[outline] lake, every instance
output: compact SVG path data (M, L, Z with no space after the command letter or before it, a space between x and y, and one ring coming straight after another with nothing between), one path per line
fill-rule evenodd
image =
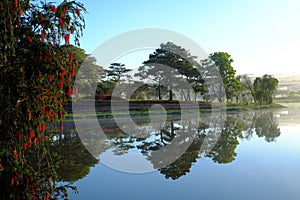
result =
M65 139L66 145L59 150L65 157L61 172L62 180L71 181L78 189L79 193L70 192L70 199L103 199L107 200L126 199L141 199L145 200L160 199L231 199L268 199L273 200L278 199L298 200L300 196L300 133L300 113L295 106L288 109L214 113L210 114L200 114L199 118L192 115L184 118L177 115L168 116L165 124L160 116L154 116L151 123L147 117L135 116L133 118L137 125L133 127L125 118L124 123L118 124L112 119L99 119L99 127L92 127L89 120L85 118L86 128L82 125L77 133L74 128L74 124L66 123ZM100 126L101 131L97 131Z

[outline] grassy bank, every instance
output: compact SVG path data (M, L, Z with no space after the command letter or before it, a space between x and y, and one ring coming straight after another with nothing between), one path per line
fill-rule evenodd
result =
M296 97L294 96L292 97L284 97L276 98L275 103L300 103L300 97Z
M196 114L200 111L202 113L218 112L231 111L248 111L262 109L274 109L285 108L284 106L277 103L275 103L268 105L260 105L251 103L247 104L235 103L215 103L211 104L206 102L190 102L168 101L159 101L156 100L152 101L130 101L129 112L132 117L140 117L148 115L151 110L151 115L158 116L162 113L166 112L167 116L186 114L191 115ZM110 101L105 101L106 104L101 104L101 101L96 104L96 114L97 118L110 119L114 116L122 117L126 117L127 110L122 109L122 104L121 100L116 102L121 104L119 104L119 109L115 110L113 116L110 107ZM74 117L82 119L88 119L95 115L94 113L87 111L79 112L74 115L71 113L66 114L66 120L72 120ZM159 104L164 106L165 110L159 109L155 110L151 109L151 105ZM100 112L97 108L97 106L105 105L106 109L102 109ZM199 109L195 109L195 105L199 104Z
M262 105L251 103L246 104L236 103L227 103L226 105L227 109L235 109L233 108L237 109L246 110L265 109L271 109L280 108L284 108L286 107L278 103L274 103L267 105Z

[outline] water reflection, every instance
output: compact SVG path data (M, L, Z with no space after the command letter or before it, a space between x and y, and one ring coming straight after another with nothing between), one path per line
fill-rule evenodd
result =
M57 134L57 140L55 140L50 147L51 151L56 152L61 158L60 166L56 171L58 175L59 181L68 182L74 182L85 177L90 172L90 168L94 166L98 163L98 160L91 155L84 146L81 141L77 133L73 127L69 127L64 133L63 135Z
M217 131L211 129L209 123L211 123L209 116L202 115L200 122L194 118L181 120L180 116L173 116L168 118L167 122L163 125L158 125L161 129L152 126L148 126L148 119L140 116L135 119L136 123L140 125L138 130L140 134L137 136L133 134L128 134L122 131L122 126L127 126L124 119L124 124L117 126L113 119L99 119L99 122L104 132L105 137L100 137L95 129L87 129L90 137L88 141L85 137L82 142L95 152L99 155L98 157L101 163L101 155L111 151L116 159L125 155L132 154L139 154L143 156L152 164L154 169L156 169L168 179L177 179L189 173L192 166L199 158L210 158L214 163L224 164L233 162L237 156L236 148L241 140L249 140L255 135L262 138L267 142L274 142L281 134L276 116L273 112L266 110L264 111L253 112L227 113L219 116L222 120L222 125L218 127ZM85 176L89 173L89 168L97 164L98 160L89 154L82 143L73 124L70 122L65 124L69 127L64 135L53 147L61 155L65 158L64 165L59 173L62 181L75 181ZM171 164L165 165L170 160L174 159L169 154L169 158L164 155L161 157L159 153L164 152L172 143L176 148L171 151L180 150L180 146L186 143L191 143L181 156L176 159ZM212 132L219 137L218 141L208 153L203 146L210 145L207 135ZM161 123L158 119L156 123ZM195 127L195 122L199 123Z

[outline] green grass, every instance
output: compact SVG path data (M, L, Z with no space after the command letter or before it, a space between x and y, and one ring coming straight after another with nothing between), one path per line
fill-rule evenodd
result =
M203 113L215 112L224 111L246 111L262 109L268 109L285 108L284 106L277 103L275 103L268 105L260 105L251 103L247 104L235 103L228 103L224 104L220 103L214 103L212 107L213 107L213 109L207 108L202 108L201 107L200 112ZM181 109L175 108L177 109L167 108L166 111L167 115L188 114L198 114L199 110L189 109ZM70 121L68 120L73 120L73 118L79 119L81 120L85 120L92 119L90 118L94 115L93 113L85 112L86 113L81 113L73 115L72 113L67 113L65 117L65 120ZM138 109L132 110L130 110L130 115L133 117L145 116L149 116L149 110L148 108L144 108L139 110ZM113 117L112 112L110 111L105 111L103 112L97 112L96 114L97 118L106 119L112 119ZM114 116L122 117L126 117L125 112L121 111L116 111L115 113L114 111ZM159 102L157 101L138 101L144 104L150 104L157 103ZM156 114L160 114L161 112L160 110L154 111L152 109L151 114L155 115ZM162 104L166 102L163 101L158 101ZM178 103L178 101L175 102Z
M260 109L269 109L280 108L284 108L286 107L282 105L277 103L273 103L268 105L262 105L251 103L246 104L236 103L227 103L226 107L229 108L233 108L245 110Z
M300 103L300 97L283 97L281 98L276 98L275 103Z

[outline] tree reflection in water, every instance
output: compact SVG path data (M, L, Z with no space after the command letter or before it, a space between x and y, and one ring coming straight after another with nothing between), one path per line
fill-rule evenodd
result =
M7 159L7 161L1 159L1 161L5 167L5 171L1 166L0 173L0 185L1 189L0 194L0 199L68 199L68 190L72 190L77 191L76 187L73 186L72 183L84 177L89 173L90 167L95 166L99 161L92 156L91 156L82 143L78 135L73 128L65 129L64 133L60 135L59 127L52 127L52 131L45 132L45 142L40 144L41 145L34 144L29 148L20 142L16 142L14 147L19 150L19 149L27 149L23 156L15 154L17 158L14 162ZM6 135L1 135L1 144L5 143L8 140L2 139ZM28 162L24 162L25 158Z
M85 133L91 137L85 138L80 138L72 122L65 122L65 131L62 135L58 132L49 132L44 136L56 138L42 148L48 148L47 156L51 155L53 159L60 159L60 166L48 166L49 162L48 157L38 154L38 149L35 151L28 151L28 157L30 153L31 165L26 167L25 171L29 169L35 169L40 172L39 176L26 179L14 184L21 184L25 187L33 186L36 193L39 187L45 187L51 180L51 174L57 173L57 178L54 182L63 185L52 192L52 197L64 197L67 188L73 189L72 183L83 178L90 172L90 168L95 166L100 160L91 155L86 148L86 144L89 144L89 150L93 152L93 155L100 155L110 149L117 156L121 156L130 153L130 149L140 153L150 161L154 169L156 169L168 179L175 180L189 173L192 166L199 159L204 157L209 158L215 163L222 164L233 162L237 156L236 148L241 140L249 140L254 137L264 138L265 142L273 142L279 137L281 133L278 127L278 121L272 112L268 111L260 112L227 113L223 116L223 124L218 128L219 139L209 152L204 152L201 149L209 132L212 131L209 127L209 120L203 117L200 122L193 118L181 120L180 116L172 116L163 126L159 125L160 129L148 126L148 119L139 119L135 121L140 125L136 131L142 133L138 135L126 133L111 120L98 120L104 132L104 136L99 136L99 130L93 129L87 129ZM185 152L179 157L173 161L172 155L163 158L156 154L172 144L176 147L174 151L181 149L187 142L189 145ZM1 182L2 196L5 196L5 188L12 185L10 182ZM1 180L10 180L11 174L1 173ZM120 126L127 126L126 121ZM195 126L195 122L199 122L199 126ZM171 152L175 154L179 152Z
M98 120L104 132L106 138L98 137L91 137L90 141L83 141L90 144L94 147L93 151L99 155L110 149L114 152L115 156L121 156L129 153L129 150L136 149L148 159L152 163L154 168L156 169L168 179L170 178L174 180L179 178L189 173L192 165L200 158L206 157L219 164L226 164L234 161L237 155L236 150L240 140L250 139L255 135L262 137L268 142L274 142L280 135L280 131L276 118L272 112L266 111L261 112L244 112L231 114L229 113L223 116L223 126L218 128L220 128L219 139L210 152L205 153L201 152L201 147L209 131L209 121L204 120L200 121L199 126L196 128L192 125L196 120L188 119L181 121L180 118L173 118L165 123L162 129L156 130L151 127L147 126L147 120L137 120L142 137L139 137L123 132L121 128L116 125L113 120L108 121ZM63 157L62 162L63 166L58 171L61 181L73 182L84 177L89 173L89 169L97 164L98 160L91 156L85 148L72 124L63 137L56 141L51 148ZM180 157L170 164L164 167L160 168L162 162L158 156L152 156L157 152L172 143L177 138L178 145L182 145L189 140L193 140L186 151ZM193 137L185 137L182 140L179 136L187 133L192 133ZM91 131L90 135L97 134L97 133ZM125 122L123 126L127 126Z
M106 133L107 137L113 142L115 155L122 155L128 153L128 149L139 149L160 173L164 174L166 178L176 179L189 173L192 163L196 162L198 159L204 156L212 159L215 163L224 164L234 161L237 155L236 149L239 144L239 140L250 139L255 134L259 137L264 137L267 142L271 142L280 136L280 130L275 116L269 111L265 111L261 112L244 112L224 115L223 125L219 134L219 139L209 153L203 154L200 150L205 138L207 134L209 125L207 121L201 121L197 130L192 128L191 124L194 119L189 119L182 121L178 119L168 121L161 130L151 131L151 127L143 126L147 128L140 131L146 131L149 137L139 138L129 135L116 128L110 133L108 130ZM159 156L152 156L155 152L165 147L174 141L174 138L191 131L193 132L193 141L187 150L174 162L163 168L156 167L161 165L162 160L159 159ZM182 145L180 142L178 145Z
M90 167L95 166L99 161L91 155L82 143L77 133L74 128L70 128L65 131L63 135L58 134L56 139L50 147L52 151L57 153L61 158L60 166L57 170L59 181L68 182L74 182L85 177L90 171Z

